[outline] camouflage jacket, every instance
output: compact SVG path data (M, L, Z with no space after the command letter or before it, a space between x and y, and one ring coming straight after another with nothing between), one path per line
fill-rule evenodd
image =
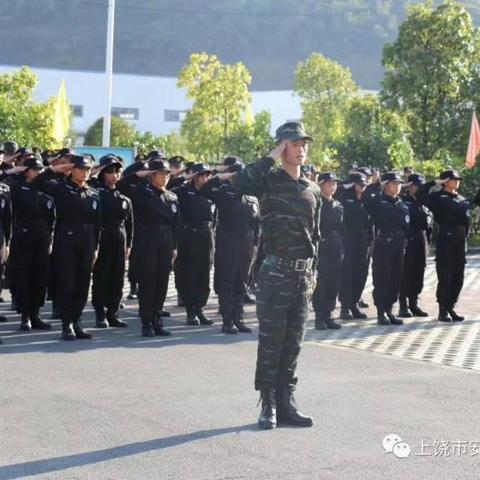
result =
M320 191L317 185L303 177L297 181L290 177L286 171L280 168L272 168L275 160L267 157L247 166L233 178L233 186L240 194L256 196L259 201L264 250L266 255L274 255L281 258L294 259L304 259L316 257L320 235L319 231L321 200Z

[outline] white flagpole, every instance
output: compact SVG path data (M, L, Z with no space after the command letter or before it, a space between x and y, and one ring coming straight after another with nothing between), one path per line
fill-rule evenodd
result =
M105 110L103 122L102 147L110 147L111 114L112 94L113 61L114 35L115 0L108 0L108 24L107 31L106 54L106 69L105 69L107 89L106 95Z

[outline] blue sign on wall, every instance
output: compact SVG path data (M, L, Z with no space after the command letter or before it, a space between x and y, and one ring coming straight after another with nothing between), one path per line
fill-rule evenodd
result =
M84 146L79 147L73 147L75 152L81 155L84 154L91 154L95 157L97 164L99 159L103 156L108 154L112 154L117 155L123 158L125 167L133 163L135 157L135 153L133 148L118 147L112 147Z

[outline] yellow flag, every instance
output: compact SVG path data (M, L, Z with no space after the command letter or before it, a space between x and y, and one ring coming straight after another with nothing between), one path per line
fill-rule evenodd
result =
M58 94L55 100L55 107L53 129L52 135L59 147L62 147L64 140L68 133L70 128L70 109L67 98L66 91L65 81L62 80Z

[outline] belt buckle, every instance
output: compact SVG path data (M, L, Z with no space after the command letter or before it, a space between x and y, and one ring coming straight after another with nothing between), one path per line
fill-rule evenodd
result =
M295 268L294 266L295 271L300 272L306 271L308 267L308 261L304 259L297 259L295 262Z

